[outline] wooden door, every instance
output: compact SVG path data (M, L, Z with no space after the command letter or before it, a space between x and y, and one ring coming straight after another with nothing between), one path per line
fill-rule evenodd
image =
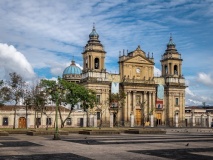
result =
M22 117L20 117L19 120L19 128L26 128L26 118Z
M141 125L141 111L142 110L138 109L136 111L136 125Z
M161 125L162 119L162 114L160 113L156 113L156 125Z

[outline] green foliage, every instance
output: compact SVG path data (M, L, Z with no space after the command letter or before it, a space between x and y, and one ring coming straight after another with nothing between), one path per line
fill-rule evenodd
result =
M56 81L47 80L43 80L41 81L41 85L50 96L52 101L56 102L56 100L60 100L57 102L61 105L62 104L70 104L71 106L71 110L73 110L74 106L79 102L83 103L81 105L83 109L93 108L96 102L96 93L92 90L90 90L86 88L85 87L75 83L66 81L67 80L61 79L59 76L58 81L58 83L56 83Z
M110 104L115 103L116 103L120 106L122 106L124 103L125 97L126 99L126 95L123 91L119 91L121 92L115 94L113 93L109 94L109 102Z
M52 101L56 103L56 106L60 105L64 104L62 105L70 104L71 107L68 115L63 121L63 117L62 119L60 108L58 109L61 121L61 127L63 128L65 122L67 118L69 118L74 107L77 103L81 102L81 107L85 110L89 108L93 108L96 102L96 95L94 91L86 89L85 87L75 83L65 81L59 77L58 78L58 83L55 82L57 81L43 80L42 80L40 85L44 90L46 93L46 94L50 96Z
M6 86L4 86L4 82L2 79L0 82L0 105L5 105L3 104L11 99L10 94L11 96L10 89Z
M14 101L15 103L16 106L17 104L20 100L21 97L23 97L24 91L25 81L23 81L22 77L15 72L11 73L9 73L10 77L10 80L8 82L8 87L10 90L10 100Z
M96 92L94 90L88 89L87 90L84 86L84 91L82 93L82 105L81 107L85 110L89 109L87 108L92 108L96 105L97 101L96 96Z

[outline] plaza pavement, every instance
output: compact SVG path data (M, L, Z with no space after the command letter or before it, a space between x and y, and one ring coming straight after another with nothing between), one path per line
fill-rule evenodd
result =
M0 160L26 160L30 159L37 160L49 160L47 159L56 160L60 159L63 160L83 159L112 160L129 160L131 159L136 160L145 159L149 160L168 159L177 159L181 160L185 159L202 160L213 159L213 129L191 128L193 129L185 128L167 128L167 134L161 135L155 134L128 134L122 133L119 135L102 135L98 136L92 135L70 134L65 136L61 136L61 140L52 140L53 136L31 136L23 134L11 134L8 136L0 136Z

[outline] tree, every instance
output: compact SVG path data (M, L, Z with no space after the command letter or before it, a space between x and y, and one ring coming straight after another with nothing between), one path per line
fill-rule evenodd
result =
M10 90L8 87L9 86L4 85L5 83L2 79L0 82L0 105L4 105L5 102L7 102L11 99L11 95Z
M34 98L33 91L31 90L25 90L23 98L24 98L24 103L23 104L25 105L26 115L26 128L28 128L28 108L31 108L34 104Z
M41 84L45 89L46 90L50 90L55 92L49 92L51 97L51 100L61 106L61 105L65 105L64 106L68 104L70 105L70 109L69 113L65 119L64 120L61 114L61 108L60 106L58 110L61 122L61 127L63 128L66 121L70 116L74 108L77 103L81 102L81 107L85 110L89 108L93 108L96 102L96 95L94 91L92 90L86 89L85 87L75 83L65 81L59 77L58 80L58 84L55 82L57 81L43 80L42 79ZM56 91L55 88L56 84L60 86ZM57 99L57 95L59 96Z
M69 104L70 106L70 111L67 117L63 120L60 109L59 108L59 113L61 121L61 127L63 128L66 121L70 116L74 108L77 103L81 102L81 105L82 109L86 110L89 108L93 108L96 102L96 93L92 90L85 88L85 87L75 83L71 82L69 82L60 78L58 79L59 83L60 84L61 84L66 91L65 93L66 93L64 98L63 101L65 104Z
M100 114L100 120L99 129L103 128L102 127L103 121L102 116L103 118L103 115L108 108L108 106L107 101L103 101L102 104L101 102L99 106L97 106L97 110Z
M22 77L15 72L11 73L9 73L10 77L10 79L7 84L10 91L10 95L9 99L14 103L14 118L13 129L15 129L16 115L16 109L17 105L20 101L23 96L24 92L25 81L23 81Z
M126 95L123 91L119 91L121 92L114 94L116 93L110 93L109 96L109 101L108 99L110 106L110 108L114 110L114 113L116 117L117 123L115 120L115 125L116 123L119 127L118 117L119 116L117 116L120 109L124 106Z

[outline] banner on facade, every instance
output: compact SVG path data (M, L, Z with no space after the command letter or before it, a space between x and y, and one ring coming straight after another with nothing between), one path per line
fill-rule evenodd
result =
M112 94L116 94L119 93L119 83L117 82L112 82L111 85L111 92Z
M163 104L164 94L164 86L160 84L157 86L157 91L156 104L156 108L161 109L163 108Z

